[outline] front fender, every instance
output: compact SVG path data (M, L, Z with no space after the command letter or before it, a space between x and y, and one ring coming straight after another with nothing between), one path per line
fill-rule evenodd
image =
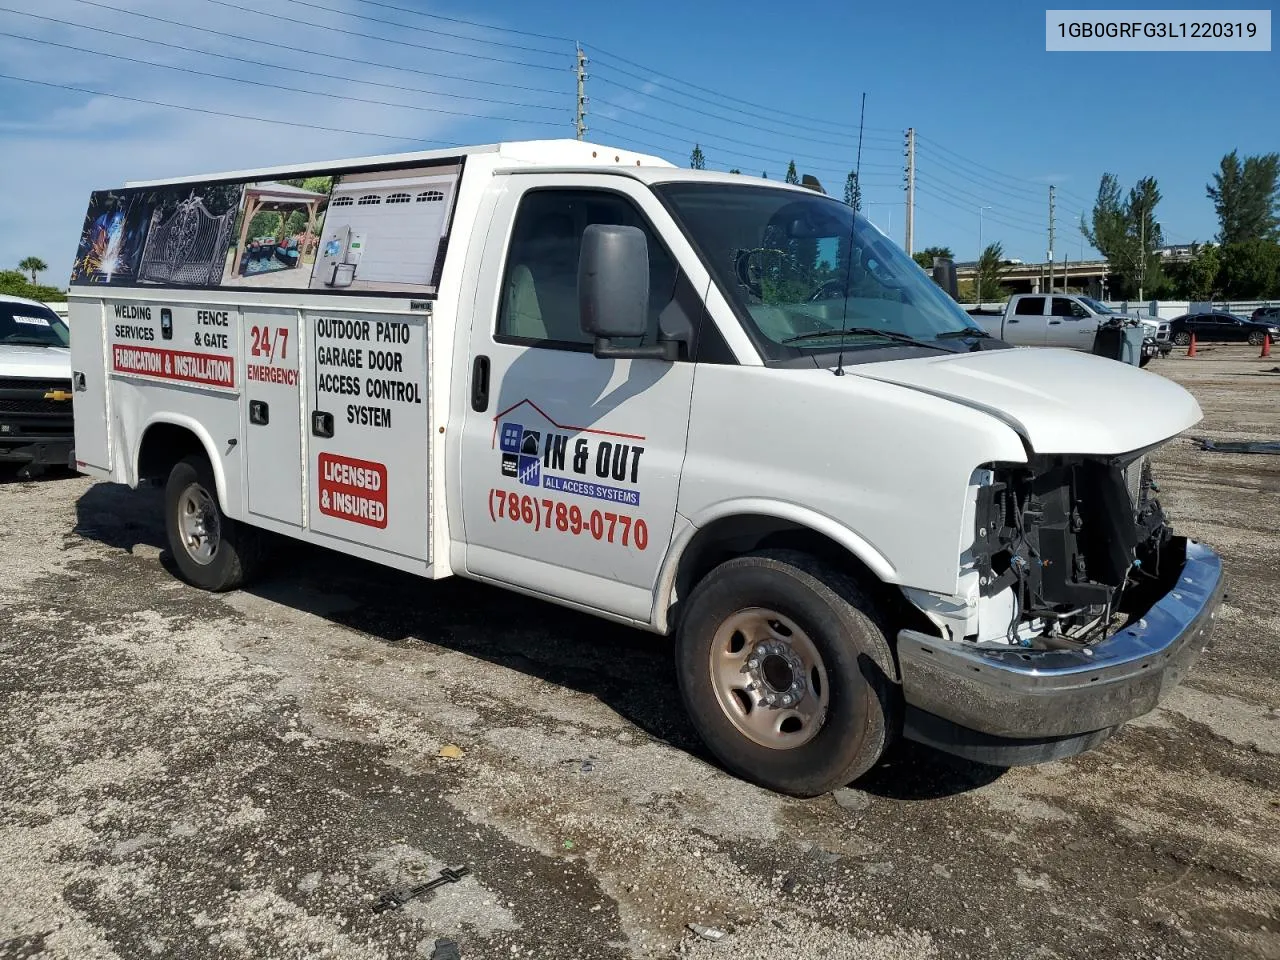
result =
M870 571L884 583L897 583L899 578L893 565L879 549L863 536L824 514L794 503L766 498L739 498L715 503L701 510L693 517L678 515L675 532L660 571L652 617L654 628L663 634L669 631L668 613L674 596L677 571L685 552L699 531L715 522L737 516L774 518L814 531L841 545L865 564Z

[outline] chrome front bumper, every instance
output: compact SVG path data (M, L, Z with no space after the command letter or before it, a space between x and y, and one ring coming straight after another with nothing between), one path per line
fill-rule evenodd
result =
M1139 619L1096 646L1074 650L993 649L961 644L907 629L898 633L898 656L907 708L987 738L1017 741L1062 740L1113 729L1152 710L1181 679L1210 641L1216 611L1225 589L1221 558L1205 545L1187 541L1185 562L1172 587ZM1065 749L1058 756L1080 751Z

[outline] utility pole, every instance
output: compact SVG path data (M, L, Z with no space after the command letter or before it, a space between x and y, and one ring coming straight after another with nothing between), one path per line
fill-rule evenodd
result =
M1145 274L1147 255L1145 247L1146 233L1146 214L1145 210L1141 212L1140 241L1140 246L1139 255L1140 259L1139 270L1139 302L1143 301Z
M580 44L578 44L576 50L576 66L577 88L576 113L575 125L576 129L576 139L580 141L584 140L587 129L585 121L587 113L587 99L585 94L586 68L588 61Z
M913 254L914 213L915 185L915 137L914 128L909 128L906 132L906 209L905 250L909 256Z
M982 303L981 293L982 273L981 273L984 248L983 245L983 211L992 207L989 205L984 205L979 207L978 212L979 223L978 236L978 256L975 269L976 299L977 304L980 308Z
M1054 290L1054 234L1055 229L1054 214L1055 189L1053 185L1049 185L1049 194L1048 246L1047 257L1049 274L1048 279L1048 291L1051 295Z

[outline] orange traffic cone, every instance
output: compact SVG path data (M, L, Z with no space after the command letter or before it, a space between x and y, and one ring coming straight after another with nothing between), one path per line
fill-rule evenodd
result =
M1197 357L1197 346L1195 333L1193 331L1186 356L1192 358Z
M1264 338L1260 354L1260 358L1269 358L1271 354L1271 342L1269 333L1264 335Z

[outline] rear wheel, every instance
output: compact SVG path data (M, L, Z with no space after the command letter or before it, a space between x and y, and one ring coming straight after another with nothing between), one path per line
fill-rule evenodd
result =
M173 467L166 484L165 500L166 530L170 550L183 579L195 586L215 592L234 589L245 583L258 566L264 547L262 533L226 516L221 509L211 466L203 455L193 455L182 460Z
M730 560L709 573L691 593L677 636L677 667L682 696L691 719L710 750L731 772L776 791L802 796L818 795L845 784L872 769L896 732L899 692L884 672L893 665L882 622L869 596L847 575L802 553L771 551Z
M1188 331L1182 330L1173 334L1173 343L1177 345L1184 346L1190 344L1191 336Z

